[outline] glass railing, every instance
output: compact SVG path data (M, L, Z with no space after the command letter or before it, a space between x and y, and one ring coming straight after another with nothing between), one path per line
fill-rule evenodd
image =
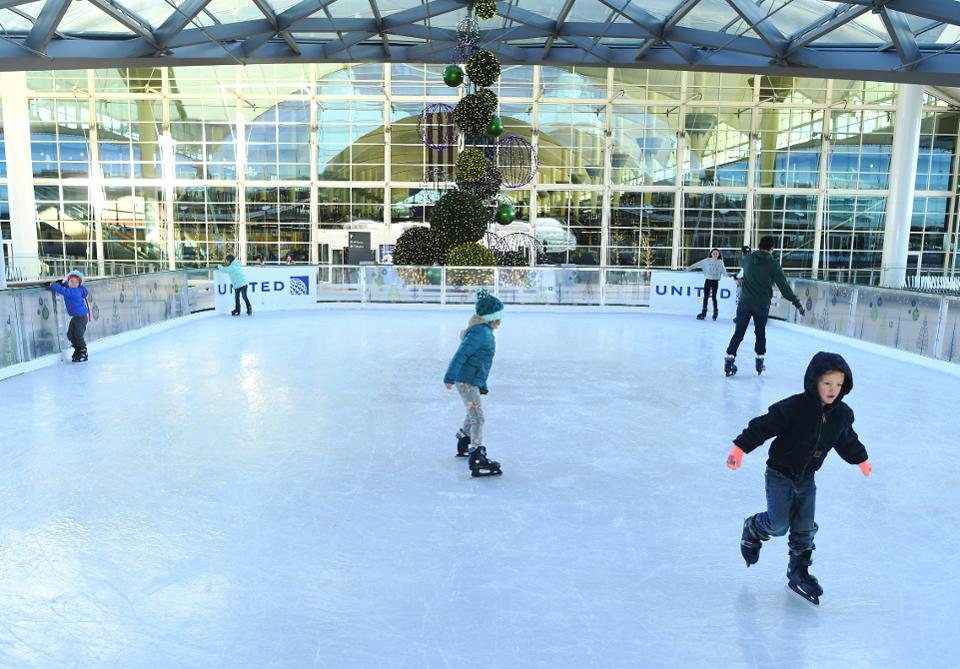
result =
M84 338L88 343L157 323L185 316L191 313L187 271L174 271L86 281L91 312ZM47 287L37 286L28 288L13 288L0 291L0 367L26 362L70 348L65 336L69 319L62 299Z
M319 267L318 302L473 304L477 288L485 288L508 304L617 306L649 306L650 271L645 269L540 267L427 267L405 266L324 266Z
M960 362L960 297L930 294L921 292L800 279L787 279L806 310L806 315L801 317L791 304L782 299L776 300L771 309L771 315L808 327L950 362Z

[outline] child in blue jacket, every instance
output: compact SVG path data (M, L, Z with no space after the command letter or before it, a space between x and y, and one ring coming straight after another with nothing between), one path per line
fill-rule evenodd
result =
M468 462L472 476L501 475L499 462L488 460L482 441L482 432L484 420L480 396L488 393L487 380L495 352L495 339L493 330L500 326L504 307L500 300L482 289L477 292L475 312L461 334L461 343L446 372L443 380L448 390L455 384L467 410L464 426L458 432L457 457L469 456ZM473 448L467 451L471 443Z
M90 311L89 304L87 300L88 292L83 285L83 274L76 269L66 275L65 280L59 280L49 285L52 291L59 294L63 297L67 312L71 317L67 333L67 337L74 349L72 362L84 362L88 360L87 350L84 337Z
M227 273L230 277L234 292L235 302L235 308L230 314L237 317L240 313L240 298L242 296L245 303L247 316L252 315L252 310L250 301L247 296L248 282L239 259L231 254L227 254L224 259L224 265L217 265L216 269Z

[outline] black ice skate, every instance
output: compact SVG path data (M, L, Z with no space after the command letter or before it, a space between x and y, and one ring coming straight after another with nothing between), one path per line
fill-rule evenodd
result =
M252 316L252 309L247 309L246 313L248 316Z
M77 352L75 362L84 362L88 361L87 349L85 348L80 348Z
M716 311L714 311L712 317L714 321L716 321L718 317L718 312Z
M490 476L496 476L502 474L499 462L489 460L486 456L486 449L481 446L471 450L468 463L473 477Z
M236 309L231 312L232 317L233 316L239 316L240 314L240 313L239 309Z
M469 453L468 452L471 441L469 434L468 436L461 428L456 434L457 440L457 452L456 457L467 457Z
M812 563L812 548L798 555L790 553L787 576L788 580L788 587L813 605L819 605L819 597L824 593L816 578L808 573L808 568Z
M755 365L758 376L765 370L764 357L765 356L759 355L756 358Z
M696 316L697 320L705 320L706 316L706 313L704 312L702 313L701 313Z
M80 350L79 348L75 348L71 358L72 362L77 363L75 362L80 362Z
M762 546L762 541L770 537L759 536L753 528L752 517L748 517L744 522L741 538L741 553L748 567L758 562L760 550Z
M725 375L728 377L735 375L738 369L735 363L735 356L726 355L724 363L724 367Z

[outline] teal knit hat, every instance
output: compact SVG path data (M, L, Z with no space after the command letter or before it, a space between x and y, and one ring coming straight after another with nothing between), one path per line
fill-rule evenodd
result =
M503 303L496 297L490 294L484 289L477 290L476 309L476 314L485 321L489 322L502 319L504 307Z

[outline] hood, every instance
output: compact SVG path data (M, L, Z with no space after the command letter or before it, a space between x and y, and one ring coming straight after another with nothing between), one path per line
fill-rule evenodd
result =
M769 252L757 250L759 251L754 251L744 258L742 264L745 268L762 266L771 264L774 260L773 255Z
M843 372L845 376L843 385L836 401L842 400L846 395L852 391L853 385L852 373L848 364L840 354L821 351L814 355L809 364L805 373L804 380L805 391L818 399L817 382L819 377L825 373L834 370Z
M84 277L81 271L77 270L72 270L65 276L64 283L72 276L76 276L79 280L81 287L84 281Z

